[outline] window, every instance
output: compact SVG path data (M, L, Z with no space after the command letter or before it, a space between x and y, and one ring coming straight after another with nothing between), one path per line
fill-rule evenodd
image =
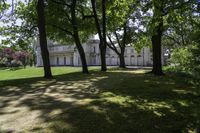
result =
M70 61L70 65L74 66L73 65L73 56L71 56Z
M93 64L91 65L96 65L96 56L93 56L92 59L93 61L92 62Z
M134 53L134 49L131 49L131 53L133 54Z
M80 57L78 57L78 65L80 65L81 64Z
M64 65L66 65L66 57L64 57Z
M57 57L57 65L59 65L59 57Z
M110 54L110 49L107 48L106 50L106 54Z
M96 50L94 46L93 48L93 52L96 53Z
M126 48L125 50L125 54L127 54L128 53Z

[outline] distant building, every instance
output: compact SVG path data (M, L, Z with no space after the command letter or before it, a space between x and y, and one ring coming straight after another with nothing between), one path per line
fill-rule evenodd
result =
M55 44L51 41L48 41L48 47L50 55L50 62L52 66L81 66L81 62L78 51L77 50L75 46L76 45L63 45ZM137 53L134 48L134 47L131 46L127 46L125 50L125 61L126 65L131 66L152 66L152 54L149 48L146 47L142 49L140 53ZM101 64L100 55L99 44L99 40L95 40L93 39L82 45L84 49L86 57L87 63L87 64L91 66L97 66ZM112 66L116 66L120 64L119 58L115 52L109 48L107 46L106 57L106 64ZM41 50L38 44L36 50L37 62L37 66L43 66L41 54Z

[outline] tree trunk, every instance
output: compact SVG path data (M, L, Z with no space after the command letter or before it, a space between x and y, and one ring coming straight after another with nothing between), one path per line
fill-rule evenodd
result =
M44 1L42 0L38 0L37 5L38 22L39 35L40 45L42 57L44 69L44 77L47 78L52 78L51 68L50 66L49 53L47 45L46 33L45 24L44 8Z
M152 41L153 57L153 66L152 73L156 75L163 75L162 66L161 50L162 32L163 34L163 21L161 21L159 25L155 27L156 29L155 31L157 32L152 36L151 41Z
M127 22L125 22L123 27L124 33L122 41L122 42L121 44L118 40L118 42L120 46L121 51L120 58L120 67L125 68L126 66L125 65L125 61L124 56L126 44L127 34L127 26L126 28ZM117 33L116 36L117 38Z
M101 71L107 71L106 62L106 32L105 15L106 15L105 12L105 0L102 0L102 9L103 23L102 27L103 31L102 31L101 30L101 28L98 17L96 10L96 2L95 0L91 0L93 12L95 21L96 27L100 41L99 47L100 49L101 65ZM102 32L103 32L103 36L102 33Z
M107 44L106 35L106 0L102 0L102 25L103 39L103 44L102 42L100 47L101 53L101 62L102 60L101 65L102 63L101 67L101 71L107 71L106 64L106 48Z
M125 48L121 48L121 53L119 54L120 64L120 68L126 68L124 54Z
M71 7L71 13L72 21L73 33L73 37L77 48L81 59L82 67L82 72L85 73L89 73L88 70L86 59L84 50L81 44L79 36L77 23L76 12L76 0L73 0Z
M162 66L161 50L161 46L163 31L164 30L163 27L163 14L164 16L163 12L164 2L161 0L155 1L157 0L153 0L153 4L154 8L153 13L154 13L153 15L153 19L152 21L154 26L153 27L153 34L151 38L152 43L153 57L153 68L151 73L153 73L155 75L163 75Z
M107 71L106 62L106 46L103 44L105 43L100 41L99 47L100 49L101 65L101 71Z
M76 45L77 48L79 53L82 65L82 72L88 74L89 73L87 64L85 56L85 53L83 48L80 42L79 37L76 33L72 36L74 36L74 38Z

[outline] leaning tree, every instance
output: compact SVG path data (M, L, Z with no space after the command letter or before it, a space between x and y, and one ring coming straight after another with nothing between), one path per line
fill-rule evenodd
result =
M44 0L38 0L37 3L37 12L38 18L37 22L38 21L39 37L40 45L41 53L43 61L44 71L44 77L47 78L52 78L51 68L50 66L49 53L47 43L46 31L45 24L46 26L45 18L44 5L45 7L44 2Z
M93 15L92 15L95 21L95 24L99 38L100 41L99 46L100 50L101 64L101 71L107 71L106 62L106 48L107 44L106 35L106 7L107 1L105 0L101 0L101 2L97 2L96 0L91 0L92 8ZM101 13L101 17L100 19L97 11L99 11L98 7L99 7L100 4L101 6L101 10L100 8ZM98 3L99 5L97 5Z
M82 72L84 73L88 73L88 69L87 64L85 53L83 48L82 43L86 42L88 39L93 33L93 27L90 25L94 22L93 21L86 19L87 17L88 12L90 12L90 10L87 4L86 0L81 1L73 0L64 1L56 0L48 0L48 8L47 12L48 24L47 23L48 31L49 38L65 44L75 43L77 49L79 53L82 65Z

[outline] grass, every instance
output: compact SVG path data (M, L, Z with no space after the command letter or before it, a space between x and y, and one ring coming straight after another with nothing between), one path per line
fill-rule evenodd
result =
M61 67L52 69L56 78L49 80L38 77L42 75L42 68L36 68L20 69L15 71L5 70L0 70L1 75L0 80L0 132L21 132L52 133L132 133L136 132L147 133L165 133L193 132L200 128L200 92L199 87L191 83L189 77L181 77L171 74L167 74L162 77L156 77L151 75L143 74L149 70L133 70L129 69L125 70L115 69L110 69L107 73L98 72L94 67L89 75L81 74L79 68Z
M1 68L0 71L1 77L0 75L0 80L4 80L19 79L25 78L42 77L43 75L43 68L27 67L29 68L23 69L24 68L13 69L9 69ZM80 68L66 67L68 68L62 67L53 67L52 70L53 75L58 75L74 72L81 71L81 69Z

